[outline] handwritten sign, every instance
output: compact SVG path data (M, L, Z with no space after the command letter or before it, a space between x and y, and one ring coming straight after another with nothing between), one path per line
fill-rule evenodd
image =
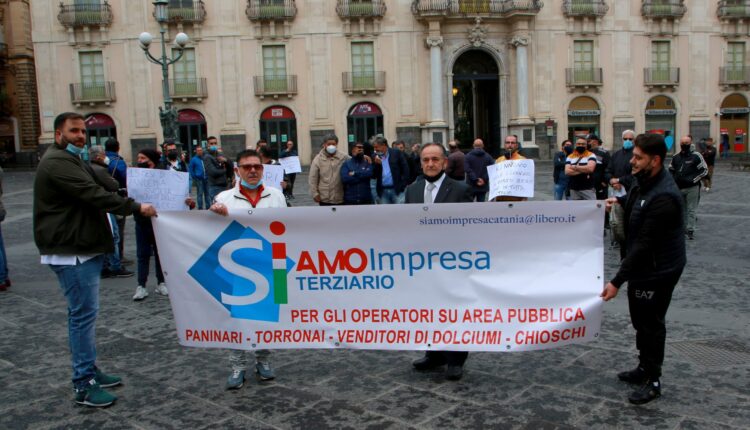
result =
M490 190L489 201L498 196L533 197L534 193L534 187L535 173L533 160L514 160L501 162L487 167L489 178Z
M284 177L284 168L280 165L269 165L267 164L263 166L264 170L263 184L281 190L281 183Z
M180 211L189 210L184 201L188 197L189 189L188 173L170 170L135 168L127 168L128 195L138 202L151 204L156 207L157 211Z
M281 158L278 160L281 166L283 166L285 174L296 173L301 173L301 166L300 161L298 156L291 156L289 157Z

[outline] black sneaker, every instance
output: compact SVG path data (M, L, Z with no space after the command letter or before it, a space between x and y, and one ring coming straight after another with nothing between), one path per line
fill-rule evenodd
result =
M692 231L687 231L687 236L688 240L694 240L694 232Z
M659 380L654 381L648 380L642 387L630 394L628 400L633 404L639 405L647 403L652 401L661 396L661 389Z
M624 382L636 385L641 385L648 381L648 376L643 368L639 366L631 370L618 373L618 379Z
M105 279L110 278L112 277L112 273L109 269L105 268L106 269L102 269L101 274L101 279Z
M119 270L111 271L109 271L109 277L114 278L128 278L134 276L134 272L126 270L127 269L121 268Z

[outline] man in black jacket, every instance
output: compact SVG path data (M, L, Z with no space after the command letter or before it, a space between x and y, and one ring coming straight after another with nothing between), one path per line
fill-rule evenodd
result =
M409 169L406 157L403 152L393 148L388 148L387 140L383 136L378 136L373 139L373 144L375 151L375 155L373 159L373 173L377 180L376 189L380 204L395 204L404 202L404 191L407 185L409 178Z
M685 233L689 240L693 240L694 236L695 223L696 217L695 213L700 199L700 191L701 179L705 177L708 173L708 168L702 156L692 148L692 138L689 136L685 136L680 139L680 147L681 151L673 157L669 166L669 170L673 177L684 199L684 211L683 215L685 228Z
M67 301L69 336L76 403L98 407L109 406L117 398L101 388L120 385L121 378L103 373L96 365L95 326L99 305L98 300L99 282L104 254L115 250L107 219L107 212L122 215L137 213L149 217L157 215L155 208L148 204L141 204L112 192L108 192L94 180L95 173L81 159L86 139L84 117L75 113L62 113L54 120L55 142L45 153L38 166L34 184L34 205L33 210L34 238L41 255L41 262L48 265L56 274Z
M627 199L611 198L607 200L607 209L624 202L626 235L626 254L616 275L604 288L601 296L604 301L613 299L624 282L628 282L628 300L632 324L636 331L636 346L639 351L639 364L635 369L619 373L618 378L622 381L642 386L629 396L629 402L636 404L648 403L661 395L661 368L663 363L666 334L665 317L675 287L686 263L686 255L682 221L682 197L673 180L663 168L663 160L666 155L666 145L661 135L654 134L636 140L632 160L632 172L638 183L628 192Z
M406 189L405 202L421 204L466 202L472 202L473 196L471 190L466 184L452 179L445 174L445 169L448 161L442 146L434 143L428 143L423 146L421 152L421 166L424 174ZM412 363L415 369L419 371L424 371L447 365L445 376L450 380L459 380L463 374L463 365L468 356L468 352L462 351L427 351L424 356Z

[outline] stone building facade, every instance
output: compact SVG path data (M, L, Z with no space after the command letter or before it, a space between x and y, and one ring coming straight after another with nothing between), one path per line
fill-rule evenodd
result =
M310 162L326 133L338 134L341 148L377 134L409 143L458 139L467 148L475 136L483 138L491 153L498 154L505 134L517 134L526 154L548 160L563 138L590 133L601 135L606 148L619 148L623 129L663 133L671 144L684 134L726 141L732 154L747 154L750 73L747 61L750 15L750 0L307 0L169 0L169 22L163 26L169 42L182 30L191 38L182 60L170 67L168 87L179 109L180 139L190 152L210 135L218 136L226 152L232 153L266 139L274 150L293 139L304 165ZM159 29L151 0L38 0L31 4L42 129L41 144L53 141L52 121L57 113L72 109L86 113L91 145L116 136L127 158L141 146L154 146L162 140L158 108L163 102L161 68L148 62L137 38L144 30L156 36L150 52L160 56Z
M39 106L37 97L36 76L32 39L30 6L28 0L0 0L0 161L5 165L35 165L37 157L37 146L41 132Z

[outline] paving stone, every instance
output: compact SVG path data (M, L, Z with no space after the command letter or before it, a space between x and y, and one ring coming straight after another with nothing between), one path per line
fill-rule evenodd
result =
M362 405L367 409L374 412L396 418L406 422L417 423L428 420L437 415L443 410L452 406L460 401L459 399L446 396L405 386L401 386L385 394L378 398L367 401Z
M405 429L410 427L387 417L369 412L362 408L346 401L333 401L325 400L315 404L311 407L284 417L279 424L285 428L302 428L361 429L370 429L374 430L387 429Z
M658 409L658 400L645 406L636 406L628 404L626 399L624 403L604 401L600 406L581 418L576 422L576 426L580 428L591 429L607 429L617 428L640 429L674 429L681 420L681 417Z

